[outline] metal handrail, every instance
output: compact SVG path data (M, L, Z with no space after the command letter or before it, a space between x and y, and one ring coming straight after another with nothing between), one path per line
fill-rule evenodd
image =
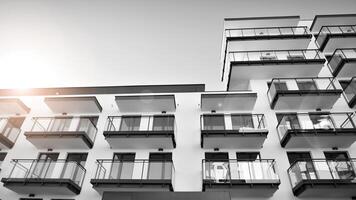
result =
M264 30L273 29L278 29L281 34L281 29L289 29L293 30L293 28L299 28L297 29L303 28L304 30L303 34L308 34L308 27L306 26L287 26L283 27L279 26L281 27L265 27L249 28L231 28L225 29L225 33L226 31L237 30L255 30L266 29ZM293 32L293 35L295 35L295 32ZM256 32L255 33L257 36Z
M321 27L317 35L316 39L318 39L318 38L321 34L326 29L328 33L326 34L332 34L332 30L331 32L329 28L335 27L333 28L339 28L340 31L344 34L345 34L341 28L342 27L350 27L353 31L353 33L356 33L356 30L354 28L356 25L328 25L326 26L321 26Z
M257 119L257 125L253 123L254 126L252 128L258 129L262 129L266 128L265 117L265 115L264 114L260 114L242 113L231 113L227 114L223 113L205 113L200 116L200 126L201 130L205 130L203 127L204 121L204 117L207 116L244 116L251 116L252 121L254 122L254 117L258 118ZM230 130L230 129L227 129L225 125L226 125L225 118L224 119L224 129L222 130ZM231 130L234 130L232 127L231 128Z
M329 63L335 55L339 52L341 52L341 54L345 57L343 58L348 58L344 52L344 51L353 50L354 50L356 54L356 48L339 48L335 49L335 50L328 60Z

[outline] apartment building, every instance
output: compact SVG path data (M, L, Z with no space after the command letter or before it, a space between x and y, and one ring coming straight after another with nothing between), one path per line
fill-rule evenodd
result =
M344 200L356 197L356 123L355 109L356 99L356 69L356 14L318 15L312 20L304 20L296 16L241 18L226 18L224 24L221 57L221 73L215 80L224 87L219 91L211 91L202 84L120 86L102 87L38 88L26 90L0 90L0 149L0 176L1 180L0 199L45 200L74 200L101 199L105 200L176 199L228 200L233 199L333 199Z

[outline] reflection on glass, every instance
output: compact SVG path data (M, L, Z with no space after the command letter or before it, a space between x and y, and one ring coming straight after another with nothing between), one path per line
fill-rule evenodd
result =
M204 129L207 130L224 130L225 128L225 126L224 115L204 115L203 119L204 123Z

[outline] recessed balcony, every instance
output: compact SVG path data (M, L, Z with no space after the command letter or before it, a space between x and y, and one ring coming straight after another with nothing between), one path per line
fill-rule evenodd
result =
M272 109L285 110L304 110L313 109L311 110L320 109L331 109L342 93L342 89L340 89L335 84L335 79L327 77L319 78L280 78L272 79L267 93L270 103Z
M33 118L33 124L31 130L25 132L26 139L39 149L87 149L92 148L96 137L97 131L96 124L97 116L89 117L91 116L83 116L79 117L69 116L60 116L58 117L37 117Z
M277 50L255 51L237 51L229 52L229 57L225 65L227 65L224 79L228 79L228 86L232 86L241 84L241 81L248 81L252 79L270 79L276 77L282 78L305 77L314 77L318 76L326 60L323 57L318 50L311 49L309 50Z
M146 191L173 191L173 185L175 171L174 170L174 166L172 161L163 161L137 160L131 161L119 160L115 160L110 159L106 160L97 160L97 166L94 178L90 181L94 189L101 194L103 194L103 192L116 191L126 192L131 191L137 191L141 192Z
M25 117L10 117L8 118L0 118L0 149L11 149L14 145L18 137L21 132L21 129L20 129L25 119Z
M314 160L301 161L297 161L290 166L288 172L294 195L300 198L350 198L356 195L356 181L355 170L356 162L354 159L350 160L334 160L312 159Z
M232 197L271 197L278 189L280 182L280 180L275 168L275 161L273 160L263 159L259 160L203 160L202 164L203 176L203 191L229 191Z
M26 159L16 159L12 161L13 166L8 176L1 179L5 187L19 194L52 195L76 195L80 193L85 175L86 171L84 167L77 162L73 161L59 160L52 160Z
M341 77L339 78L351 77L356 76L356 48L351 48L349 49L336 49L335 51L328 61L329 67L334 77Z
M311 112L309 113L289 113L284 115L279 122L277 126L277 129L280 140L281 146L287 148L332 148L336 147L341 148L349 148L356 140L356 128L355 113L339 113L317 112Z
M113 116L108 117L106 129L104 133L105 138L110 145L111 148L132 149L152 148L156 149L160 148L167 149L171 149L176 147L176 142L175 138L176 130L175 116L170 114L163 114L161 115L135 115Z
M316 42L319 47L319 50L327 54L332 54L336 49L345 48L354 48L356 44L356 25L334 25L332 26L325 26L321 27L320 31L316 37Z
M201 115L201 147L204 148L258 148L256 149L262 148L264 142L267 137L268 131L266 127L265 119L263 114L236 113L237 114L207 114Z

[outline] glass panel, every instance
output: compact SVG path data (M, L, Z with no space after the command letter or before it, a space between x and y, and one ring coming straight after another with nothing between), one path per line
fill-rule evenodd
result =
M136 131L140 129L141 116L128 116L126 117L122 117L121 122L120 131Z
M170 131L174 130L174 117L172 116L154 116L153 119L153 130L157 131L161 131L165 130L166 131Z
M315 129L333 129L334 127L333 122L330 116L331 115L325 114L310 114L310 119L312 122Z
M204 126L204 130L223 130L225 129L225 125L224 116L222 115L205 115L203 116Z
M302 80L304 81L297 81L297 83L299 90L316 90L317 88L314 82L315 81L310 80L312 81L306 81Z
M237 130L242 128L243 129L249 129L254 128L253 119L252 120L252 115L232 115L231 118L232 122L232 126L233 130Z

